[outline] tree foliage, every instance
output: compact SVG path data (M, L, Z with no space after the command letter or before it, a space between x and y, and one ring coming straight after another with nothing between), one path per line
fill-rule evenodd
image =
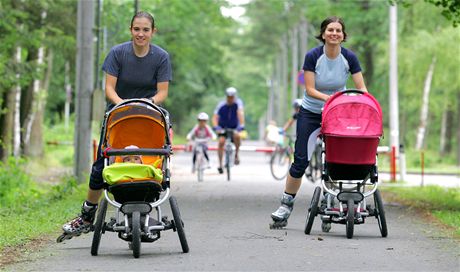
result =
M228 86L236 87L244 101L248 129L251 136L256 137L257 122L265 115L268 96L267 81L273 73L276 59L280 53L280 41L303 17L309 22L307 47L312 48L320 43L313 37L318 34L321 21L328 16L335 15L344 18L349 37L344 46L356 52L361 62L368 88L379 99L385 114L385 125L388 125L389 22L388 8L391 2L398 3L398 25L399 85L401 140L409 147L415 140L415 131L417 127L424 79L433 55L437 58L432 84L427 148L435 149L439 141L443 111L446 107L453 111L454 116L460 116L458 107L455 102L459 92L460 34L454 25L458 24L459 0L391 1L360 0L356 1L319 0L253 0L243 5L246 11L243 17L235 19L221 15L221 7L232 8L232 4L224 0L141 0L138 8L150 12L155 16L157 30L152 41L170 52L173 69L173 80L170 87L170 94L165 106L171 113L175 131L183 134L193 126L196 112L205 111L210 114ZM0 0L0 7L0 94L0 123L10 109L5 106L5 101L13 86L19 84L23 91L31 86L33 79L44 77L36 65L36 52L40 46L45 46L48 52L53 51L53 69L47 100L45 122L57 122L62 114L65 97L65 63L70 63L70 82L74 86L77 0L48 0L26 1ZM130 39L129 24L134 12L134 1L127 0L102 1L100 51L96 71L102 79L101 64L111 47ZM22 49L22 63L14 62L14 52L19 45ZM41 10L47 10L48 15L44 23L40 21ZM283 97L288 97L288 90L277 90ZM452 125L456 130L459 125L457 120ZM100 80L95 86L101 88L102 84ZM299 61L300 70L303 61L302 57Z

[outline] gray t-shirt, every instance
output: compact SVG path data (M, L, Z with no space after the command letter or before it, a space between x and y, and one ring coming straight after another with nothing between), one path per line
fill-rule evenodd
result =
M115 89L120 98L124 99L141 98L149 98L153 96L157 93L157 83L162 82L168 82L172 80L172 76L171 65L168 52L156 45L151 44L149 53L143 57L139 57L134 54L133 46L131 41L114 46L106 57L101 69L108 74L117 77L117 81ZM108 109L114 106L109 102Z
M328 95L331 95L338 91L344 90L346 87L346 83L350 74L354 74L360 72L361 68L358 60L355 54L351 50L341 47L341 53L334 59L329 59L324 52L324 46L319 46L312 49L306 54L303 69L305 71L310 71L315 73L315 88L319 91ZM321 109L324 105L324 101L311 97L305 93L303 98L302 107L312 112L320 114L321 113Z

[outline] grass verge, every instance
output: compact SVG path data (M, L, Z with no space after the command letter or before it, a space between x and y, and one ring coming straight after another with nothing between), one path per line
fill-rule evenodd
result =
M85 196L87 188L87 184L76 185L75 181L70 178L67 178L62 184L53 186L45 185L35 187L35 190L39 189L41 193L35 194L36 199L31 199L27 201L22 200L12 205L5 206L0 209L0 267L13 262L18 259L22 249L27 248L33 248L33 244L38 243L46 237L54 233L57 235L63 223L76 215L79 211L81 202ZM27 194L27 197L33 197L32 194Z
M453 237L460 238L460 188L447 188L436 186L426 186L424 187L386 187L382 188L386 201L395 201L407 206L426 211L433 215L436 219L446 227Z

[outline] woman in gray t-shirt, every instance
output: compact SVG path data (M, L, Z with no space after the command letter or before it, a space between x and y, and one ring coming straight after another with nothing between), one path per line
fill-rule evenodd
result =
M102 68L106 75L105 82L105 92L108 103L108 110L125 99L140 98L145 98L150 99L156 104L160 104L168 97L168 92L169 82L172 78L171 66L168 53L158 46L150 43L151 39L156 31L153 17L148 12L138 12L132 17L130 29L132 40L115 46L111 49L104 62ZM104 160L102 156L101 157L100 142L96 160L93 164L89 184L87 199L82 205L81 214L63 226L64 233L72 237L89 231L95 216L98 201L101 195L103 184L102 172L104 165Z
M316 38L323 42L323 45L314 48L307 52L303 66L306 91L303 98L297 121L294 161L291 166L287 176L286 183L283 195L281 199L281 206L270 215L274 221L270 226L273 228L279 228L287 225L287 221L293 208L295 197L301 185L302 177L308 165L313 152L317 137L320 131L321 115L321 110L325 102L335 93L345 89L349 75L351 75L356 89L367 91L363 78L360 65L356 56L352 51L341 46L342 42L346 40L347 35L345 31L345 26L341 18L333 16L326 19L322 22L320 34Z

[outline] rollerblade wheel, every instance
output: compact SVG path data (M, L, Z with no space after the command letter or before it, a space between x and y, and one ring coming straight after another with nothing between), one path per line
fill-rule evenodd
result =
M270 229L280 229L286 227L288 222L286 221L288 220L281 220L279 221L275 221L269 224Z

